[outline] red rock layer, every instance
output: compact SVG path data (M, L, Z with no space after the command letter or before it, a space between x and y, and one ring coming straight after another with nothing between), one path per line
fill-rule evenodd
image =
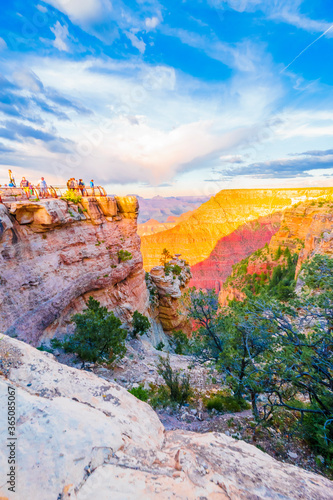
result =
M333 194L333 188L300 188L298 189L275 189L223 190L195 210L187 220L180 223L172 229L148 236L142 237L141 249L143 256L144 268L148 271L153 267L159 264L162 251L166 247L173 255L180 254L192 266L208 258L220 239L227 236L244 224L286 209L299 202Z
M205 289L213 289L220 291L225 280L232 272L232 266L250 255L255 251L265 246L266 243L269 243L272 237L278 230L280 226L281 213L277 213L267 217L260 218L256 221L245 224L232 233L220 239L210 256L205 260L191 267L192 277L189 285Z

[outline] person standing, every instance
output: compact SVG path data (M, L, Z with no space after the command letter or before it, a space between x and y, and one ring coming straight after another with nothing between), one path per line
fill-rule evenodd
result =
M85 184L82 179L79 179L78 186L82 196L83 196L83 192L84 190Z
M39 181L37 186L39 189L40 194L41 198L46 198L47 196L47 184L44 178L45 177L41 177L40 181Z
M29 183L24 176L22 179L20 183L20 188L23 189L28 199L29 197Z

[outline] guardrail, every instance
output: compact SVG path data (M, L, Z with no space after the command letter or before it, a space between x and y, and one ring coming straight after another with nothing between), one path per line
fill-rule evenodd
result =
M0 202L4 201L29 200L35 200L50 198L61 198L68 189L66 186L50 186L46 189L34 187L25 188L15 187L0 187ZM70 190L80 194L83 197L96 196L103 197L108 195L102 186L96 186L93 188L87 187L75 188Z

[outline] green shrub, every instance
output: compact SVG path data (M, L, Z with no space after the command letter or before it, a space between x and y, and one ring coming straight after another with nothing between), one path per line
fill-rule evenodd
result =
M149 396L149 391L145 389L144 389L142 385L138 386L140 387L134 388L134 387L127 392L131 393L134 396L140 400L145 402L148 400Z
M68 190L62 195L61 199L63 199L65 200L73 203L76 204L80 203L82 199L82 195L80 193L73 190Z
M74 315L72 318L76 326L75 333L71 336L67 336L65 340L61 344L65 351L76 353L80 357L84 364L85 361L98 362L106 361L111 364L122 358L126 354L125 340L127 335L126 331L122 328L120 319L115 317L114 312L108 312L106 307L102 307L93 297L89 297L86 310L79 314Z
M189 374L184 374L180 375L179 371L174 371L171 366L169 356L165 360L160 356L160 362L158 366L158 371L159 375L161 375L170 391L170 397L171 401L177 403L181 406L187 402L192 394L192 391L190 385L190 379Z
M172 337L172 343L176 354L182 355L189 352L190 348L190 344L188 339L185 333L184 333L180 330L173 332Z
M144 335L149 329L151 325L149 319L142 314L140 313L136 310L133 315L133 320L132 324L133 328L132 333L133 337L137 337L137 335Z
M173 275L179 276L181 274L182 270L182 269L179 265L175 264L177 265L172 266L172 271Z
M168 387L163 385L163 386L158 387L157 390L152 390L151 392L151 396L149 400L149 404L155 409L162 406L162 407L171 406L175 404L170 399L170 392L168 388Z
M217 394L217 395L213 396L206 401L206 408L209 410L215 409L220 412L229 412L233 413L242 411L250 408L250 405L244 399L229 395L226 396Z
M169 259L170 260L171 260L173 256L172 255L166 248L164 248L161 255L160 260L161 265L165 265Z
M165 344L161 341L157 344L156 349L157 350L162 351L165 346Z
M125 250L122 249L117 252L118 258L120 262L124 262L128 261L132 259L132 254L126 250Z

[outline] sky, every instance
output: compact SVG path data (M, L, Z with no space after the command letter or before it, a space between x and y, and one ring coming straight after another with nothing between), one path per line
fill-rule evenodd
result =
M122 195L133 193L143 196L210 195L227 188L328 186L333 184L333 4L330 0L131 0L125 2L108 0L1 0L0 39L0 184L8 181L7 170L11 168L17 181L24 175L35 184L42 175L50 185L62 185L69 177L82 178L107 187L108 192Z

